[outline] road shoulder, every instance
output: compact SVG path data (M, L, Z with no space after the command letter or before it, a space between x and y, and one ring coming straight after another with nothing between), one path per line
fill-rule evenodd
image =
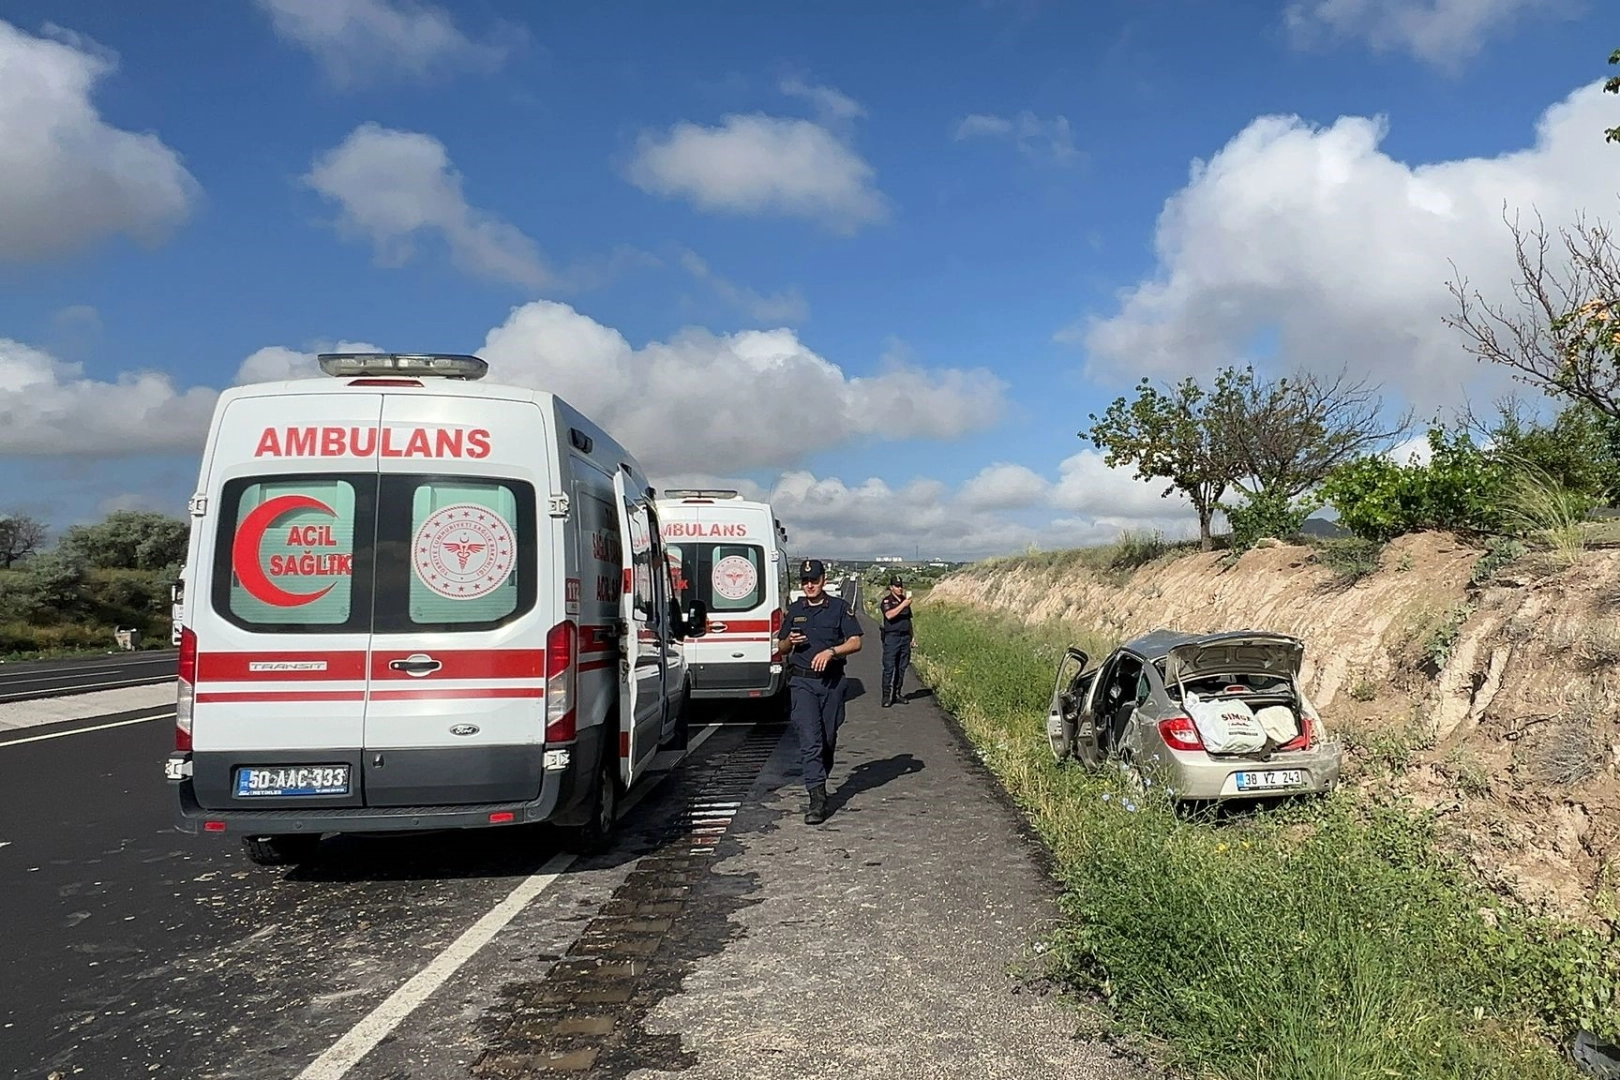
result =
M871 691L851 701L831 785L834 813L823 827L803 825L804 792L793 735L785 734L717 852L722 858L696 889L726 895L733 881L746 882L747 904L731 905L729 945L690 964L679 991L662 1000L645 1019L648 1033L679 1039L686 1080L792 1077L1124 1078L1139 1075L1135 1065L1077 1036L1078 1015L1058 998L1035 993L1016 972L1033 969L1031 944L1056 917L1055 894L1011 809L982 773L930 697L885 710ZM877 650L864 650L851 673L874 689L879 683ZM643 1080L670 1074L652 1067L629 1074Z

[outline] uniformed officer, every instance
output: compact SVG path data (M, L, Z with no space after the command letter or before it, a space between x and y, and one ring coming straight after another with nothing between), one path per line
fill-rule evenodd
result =
M902 577L895 575L890 578L888 591L882 598L879 605L882 622L880 630L883 653L883 690L882 705L886 708L895 703L906 704L902 688L914 641L912 617L912 597L905 591Z
M807 824L820 824L826 817L826 783L832 764L838 730L844 719L846 690L845 657L859 651L863 642L857 617L842 598L825 594L825 567L820 560L804 560L799 573L804 595L789 606L775 650L784 657L789 677L791 722L800 744L805 784L809 795L809 808L804 819Z

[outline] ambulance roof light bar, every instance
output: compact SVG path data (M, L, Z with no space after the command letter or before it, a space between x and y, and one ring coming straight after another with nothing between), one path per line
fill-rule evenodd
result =
M458 354L337 353L323 353L318 356L319 366L325 374L336 377L397 376L432 376L468 380L481 379L487 373L488 365L480 356Z
M740 498L740 494L737 490L727 489L667 489L664 494L664 498L689 500L696 499L704 500Z

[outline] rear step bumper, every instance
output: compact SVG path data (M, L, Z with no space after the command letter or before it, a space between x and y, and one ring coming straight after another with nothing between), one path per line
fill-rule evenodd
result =
M203 808L198 801L190 778L174 783L178 798L177 831L193 835L215 832L256 835L426 831L494 827L507 824L538 824L554 819L560 811L570 809L586 795L579 782L581 772L573 762L566 770L543 773L539 797L527 802L405 807L317 807L255 810ZM224 829L205 830L204 824L222 822Z

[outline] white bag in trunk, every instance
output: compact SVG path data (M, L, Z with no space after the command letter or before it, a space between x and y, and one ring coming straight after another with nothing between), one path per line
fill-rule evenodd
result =
M1244 702L1237 700L1202 701L1196 694L1188 692L1185 699L1186 708L1208 752L1218 754L1244 754L1256 752L1264 748L1267 742L1267 735L1254 713Z

